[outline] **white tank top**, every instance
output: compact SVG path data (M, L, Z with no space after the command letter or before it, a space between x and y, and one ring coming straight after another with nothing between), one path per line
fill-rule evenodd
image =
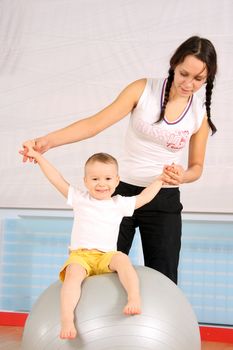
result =
M181 158L186 145L188 145L190 138L200 127L206 112L204 104L198 96L194 94L189 100L186 107L180 116L174 122L169 122L165 117L163 121L155 123L158 120L164 96L166 80L147 79L147 83L136 107L131 114L128 128L125 139L123 153L119 160L121 181L138 186L147 187L156 177L161 174L164 165L173 163L180 164Z

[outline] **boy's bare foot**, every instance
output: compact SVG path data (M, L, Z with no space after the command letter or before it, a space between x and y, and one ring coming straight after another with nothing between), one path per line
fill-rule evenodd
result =
M60 337L62 339L74 339L76 337L77 333L77 331L73 322L72 321L68 322L62 322L61 326Z
M140 299L131 299L131 301L130 299L126 305L123 310L124 314L129 315L133 315L140 314L141 312L141 310Z

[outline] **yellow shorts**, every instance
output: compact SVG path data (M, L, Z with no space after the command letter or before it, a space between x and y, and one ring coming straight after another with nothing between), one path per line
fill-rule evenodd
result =
M68 265L77 263L78 264L82 266L86 271L88 276L106 273L110 273L114 271L110 270L109 265L113 256L114 255L118 253L117 251L106 252L102 252L97 250L79 249L71 251L69 256L59 273L59 277L61 281L64 281L66 268Z

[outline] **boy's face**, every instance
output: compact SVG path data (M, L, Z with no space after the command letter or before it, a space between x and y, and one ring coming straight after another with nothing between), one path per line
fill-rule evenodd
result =
M85 170L85 174L84 181L85 185L89 192L92 197L99 200L103 200L110 199L115 190L119 183L119 179L117 167L115 164L109 163L106 164L98 161L96 161L86 165Z

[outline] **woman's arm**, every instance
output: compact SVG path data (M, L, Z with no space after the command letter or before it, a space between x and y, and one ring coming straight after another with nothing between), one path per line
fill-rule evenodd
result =
M190 140L189 147L188 162L188 166L185 171L182 166L176 164L168 165L164 167L164 180L167 184L174 185L178 185L183 183L187 183L196 181L201 176L203 169L207 141L210 130L208 125L207 118L205 117L199 130L194 134L192 136Z
M40 153L44 153L51 148L83 140L94 136L105 129L121 120L130 113L137 104L146 84L146 79L142 79L134 82L127 86L119 95L114 102L96 114L87 118L78 121L66 127L50 133L45 136L34 139L34 149ZM27 151L23 144L24 149L19 153L24 154L24 161L27 161Z

